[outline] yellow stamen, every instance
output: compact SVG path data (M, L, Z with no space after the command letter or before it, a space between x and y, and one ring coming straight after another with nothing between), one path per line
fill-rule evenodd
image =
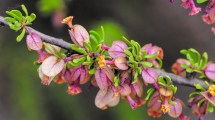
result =
M164 114L170 111L170 107L171 106L167 105L163 104L165 105L162 105L161 111L162 110Z
M211 85L208 90L209 93L213 96L215 96L215 85Z
M105 60L105 56L99 56L98 63L100 68L103 68L106 64Z

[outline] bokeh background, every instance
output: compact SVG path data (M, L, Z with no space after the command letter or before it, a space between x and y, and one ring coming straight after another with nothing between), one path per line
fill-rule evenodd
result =
M70 41L66 27L59 24L58 20L67 15L71 15L75 16L74 22L85 26L88 30L93 29L98 30L102 24L106 31L106 42L109 43L113 40L121 39L121 36L124 35L139 42L143 45L147 43L152 43L162 47L165 53L164 62L164 68L168 71L170 71L171 66L180 55L179 50L185 48L194 48L202 52L204 51L208 52L210 60L215 61L215 37L210 31L210 26L206 25L200 18L201 14L191 17L187 14L190 12L180 7L180 0L178 0L171 5L167 0L0 0L0 15L5 17L5 11L17 8L19 8L21 4L25 4L29 10L29 12L33 12L37 14L37 19L32 26L36 29L44 33ZM29 52L26 47L25 40L18 44L15 40L17 34L6 27L0 27L0 120L102 120L149 120L153 119L146 114L146 107L141 107L135 110L131 109L128 104L123 101L116 107L103 111L98 109L94 104L94 100L97 89L90 90L86 90L81 94L77 96L71 96L66 93L67 85L58 85L54 83L48 86L44 86L40 84L40 80L37 73L37 66L33 64L37 57L35 52ZM176 96L182 98L185 103L187 101L189 92L193 90L192 88L180 87ZM155 120L164 120L173 119L165 115ZM206 120L214 120L215 115L214 113L207 116ZM191 110L185 107L185 114L191 115ZM191 118L194 120L198 118Z

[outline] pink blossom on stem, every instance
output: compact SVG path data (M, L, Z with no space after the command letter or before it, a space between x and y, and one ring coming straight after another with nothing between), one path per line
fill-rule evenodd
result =
M149 83L152 84L156 82L157 82L158 76L157 72L155 71L151 68L143 68L142 73L142 77L145 83Z
M196 6L193 0L182 0L183 3L180 5L186 9L191 8L191 10L189 14L190 15L194 15L198 14L201 10L201 8L197 7Z
M119 40L115 41L114 41L112 45L108 50L109 55L113 58L120 57L126 57L126 53L125 55L124 51L125 50L128 48L127 44L126 44L123 42Z
M183 64L184 64L188 66L192 65L191 64L188 60L182 58L178 58L180 59L177 59L175 63L172 65L172 69L173 73L176 73L174 74L179 75L185 77L186 75L186 70L180 66Z
M26 40L27 46L29 50L36 50L37 51L42 49L43 45L43 43L40 37L35 33L30 33L32 34L27 35Z

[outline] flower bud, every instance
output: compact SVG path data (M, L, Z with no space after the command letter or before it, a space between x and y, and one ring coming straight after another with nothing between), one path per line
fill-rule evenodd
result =
M146 51L147 53L147 55L152 55L158 53L158 57L161 59L163 59L163 55L164 57L163 53L163 49L157 46L154 46L150 43L145 45L141 48L141 51Z
M89 42L90 40L89 35L87 31L83 26L79 25L74 25L72 29L70 30L69 31L70 36L73 42L77 45L81 47L84 47L84 42Z
M159 93L157 92L155 92L151 97L148 103L148 115L154 117L152 118L157 118L161 116L163 113L161 109L161 102L159 102L160 98Z
M126 53L125 55L124 51L125 50L128 48L127 44L126 44L123 42L119 40L115 41L114 41L112 45L108 50L109 55L113 58L120 57L126 57Z
M205 74L207 77L209 79L214 81L215 79L215 63L208 63L205 69L204 70Z
M32 34L27 35L26 40L27 46L29 50L37 50L35 51L42 49L43 45L43 43L40 37L35 33L30 33Z

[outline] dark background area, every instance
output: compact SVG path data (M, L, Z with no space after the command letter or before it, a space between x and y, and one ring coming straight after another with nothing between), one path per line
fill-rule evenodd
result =
M66 93L66 85L58 85L54 83L49 86L41 86L37 71L37 67L33 63L37 58L36 54L27 50L24 39L21 43L16 43L15 39L18 34L8 29L8 27L1 27L0 30L0 110L0 120L102 120L147 120L152 118L148 117L146 107L141 107L136 110L131 110L128 104L123 101L116 107L103 111L98 109L94 104L94 100L97 89L90 91L86 90L81 94L77 96L71 96ZM120 26L120 27L129 39L134 39L143 45L147 43L152 43L161 47L164 49L164 68L168 71L170 71L171 66L177 58L182 57L179 52L181 49L194 48L201 52L205 51L208 52L210 60L215 61L214 51L215 53L215 37L210 30L210 26L206 25L201 19L201 13L191 17L188 15L189 11L183 9L180 5L181 1L179 0L172 4L171 5L167 0L87 0L66 0L67 15L75 16L74 22L83 25L89 30L96 27L96 23L102 23L102 21L109 20ZM55 29L52 24L50 16L45 16L40 12L38 10L37 0L33 1L27 0L0 0L0 15L5 17L5 11L17 8L23 3L29 10L29 12L33 12L37 14L37 18L32 27L44 33L70 41L66 27L59 29ZM179 86L178 90L177 97L182 98L185 103L187 102L189 91L193 90L192 88L182 87ZM215 114L210 114L205 120L213 120L215 115ZM186 108L185 109L185 114L191 115L191 110ZM157 118L160 120L173 119L168 117Z

